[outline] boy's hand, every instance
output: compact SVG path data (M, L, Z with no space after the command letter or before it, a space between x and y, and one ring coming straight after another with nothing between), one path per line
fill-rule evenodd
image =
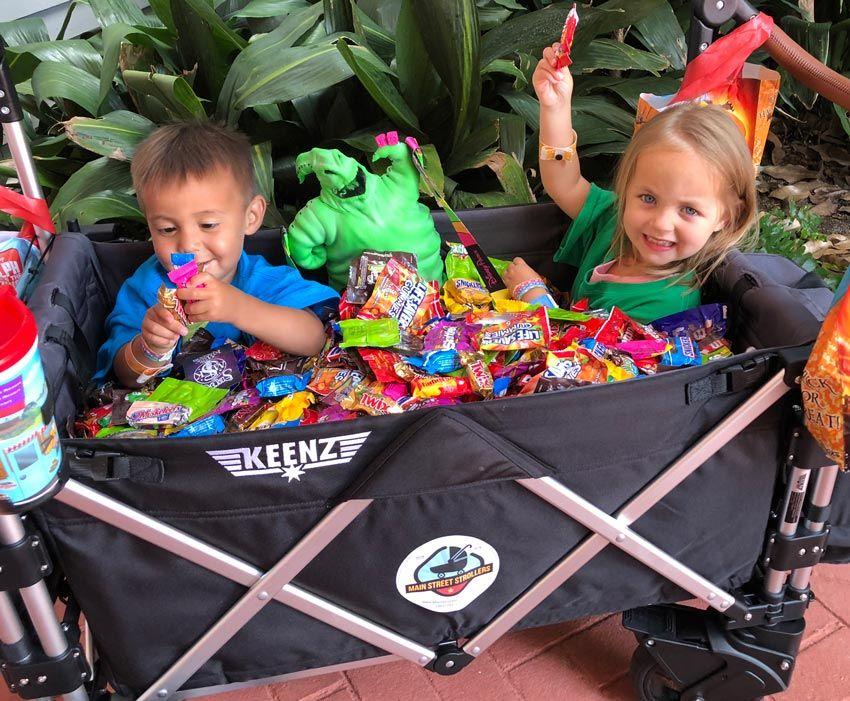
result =
M239 317L238 306L244 294L231 285L223 282L208 273L202 272L190 279L188 287L177 290L176 294L183 304L187 316L191 322L209 321L236 324Z
M544 50L543 55L536 68L532 77L532 83L541 107L553 109L565 108L569 109L571 100L573 85L573 80L568 68L555 69L557 55L556 50L560 45L556 43Z
M174 347L180 337L186 335L188 331L185 326L174 318L170 312L161 305L157 303L146 312L141 325L141 336L151 350L164 352Z

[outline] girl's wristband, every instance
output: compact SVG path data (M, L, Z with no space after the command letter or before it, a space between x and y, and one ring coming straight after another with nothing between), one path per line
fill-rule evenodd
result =
M513 289L512 294L512 298L518 300L522 299L523 296L533 289L538 288L548 291L548 289L544 281L539 278L533 278L516 285Z

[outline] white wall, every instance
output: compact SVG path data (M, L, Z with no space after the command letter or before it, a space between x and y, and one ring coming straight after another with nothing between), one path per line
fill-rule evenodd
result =
M0 0L0 21L11 21L17 19L29 17L41 17L45 21L49 35L54 39L59 31L70 4L70 0ZM70 38L77 36L82 33L98 28L98 24L87 5L77 4L73 12L65 37ZM148 0L131 0L140 7L148 7Z

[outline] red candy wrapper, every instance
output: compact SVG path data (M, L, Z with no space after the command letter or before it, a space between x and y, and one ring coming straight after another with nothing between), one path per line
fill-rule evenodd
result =
M459 377L426 376L412 380L410 384L415 399L448 398L461 396L473 393L472 386L467 378Z
M570 55L575 33L579 19L577 11L576 4L574 3L566 18L557 52L556 63L556 69L560 69L571 65L572 61Z
M245 350L245 355L249 358L261 362L265 362L282 358L285 353L271 345L261 341L257 341Z
M377 279L371 296L357 314L357 318L363 319L392 318L398 321L400 329L415 332L423 327L426 322L435 317L443 316L445 312L439 297L439 284L422 280L415 271L397 258L391 258Z

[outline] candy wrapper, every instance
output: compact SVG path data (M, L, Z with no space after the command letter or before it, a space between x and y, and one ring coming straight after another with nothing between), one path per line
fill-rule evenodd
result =
M848 469L848 444L850 405L850 294L845 293L827 314L806 365L801 382L805 425L830 460L844 470Z
M226 347L221 347L204 355L183 359L182 366L185 379L200 384L210 387L219 387L230 388L241 384L242 377L234 351Z
M724 337L727 333L727 309L726 305L715 303L697 307L653 321L650 326L657 331L666 336L685 336L702 345Z
M309 372L302 375L284 375L272 377L264 379L257 383L256 390L262 398L279 397L306 390L312 373Z
M378 318L374 319L355 319L340 321L339 325L343 338L339 348L358 347L362 346L383 348L394 346L400 342L401 338L398 320L392 318Z
M450 244L449 251L445 259L445 270L447 280L455 279L459 278L477 281L483 285L483 281L480 274L476 268L466 249L462 244L456 243ZM510 262L510 261L493 258L488 259L500 276L503 276Z
M176 320L188 328L191 322L187 318L180 301L176 296L176 289L162 285L159 289L157 295L157 300L172 316Z
M394 252L386 252L366 251L350 265L348 284L345 292L346 302L352 305L362 305L368 300L373 291L376 282L389 260L393 258L399 261L412 270L417 270L417 260L414 254L400 251Z
M172 265L176 267L167 273L168 279L180 289L188 287L191 279L196 275L203 270L202 266L198 266L193 253L171 253L171 259ZM186 323L188 331L185 340L191 339L199 329L205 327L208 322L203 321L201 322L192 322ZM185 317L185 311L182 310L182 304L180 304L181 309Z
M390 385L378 382L373 383L363 383L353 390L350 395L340 402L340 406L344 409L354 411L363 411L374 416L399 413L403 411L397 400L386 392Z
M506 320L502 322L484 326L478 336L478 347L482 350L509 350L535 348L546 348L550 340L550 332L547 314L543 307L531 312L520 312L506 315Z
M442 299L447 311L452 314L460 314L489 308L492 302L492 298L485 286L476 280L461 278L454 278L446 281L443 290Z
M287 396L266 408L249 426L249 430L261 430L281 424L288 424L299 419L303 414L305 409L313 403L315 398L310 391L301 391Z
M575 2L568 14L563 28L562 33L556 54L556 70L569 66L572 62L570 54L579 19Z
M190 413L187 421L191 421L206 414L216 406L228 393L226 389L209 387L190 381L182 381L170 377L164 379L149 396L149 401L176 404L189 408Z
M190 411L189 407L160 401L149 401L141 400L132 403L127 411L127 422L133 427L156 426L175 426L186 423L189 419Z

